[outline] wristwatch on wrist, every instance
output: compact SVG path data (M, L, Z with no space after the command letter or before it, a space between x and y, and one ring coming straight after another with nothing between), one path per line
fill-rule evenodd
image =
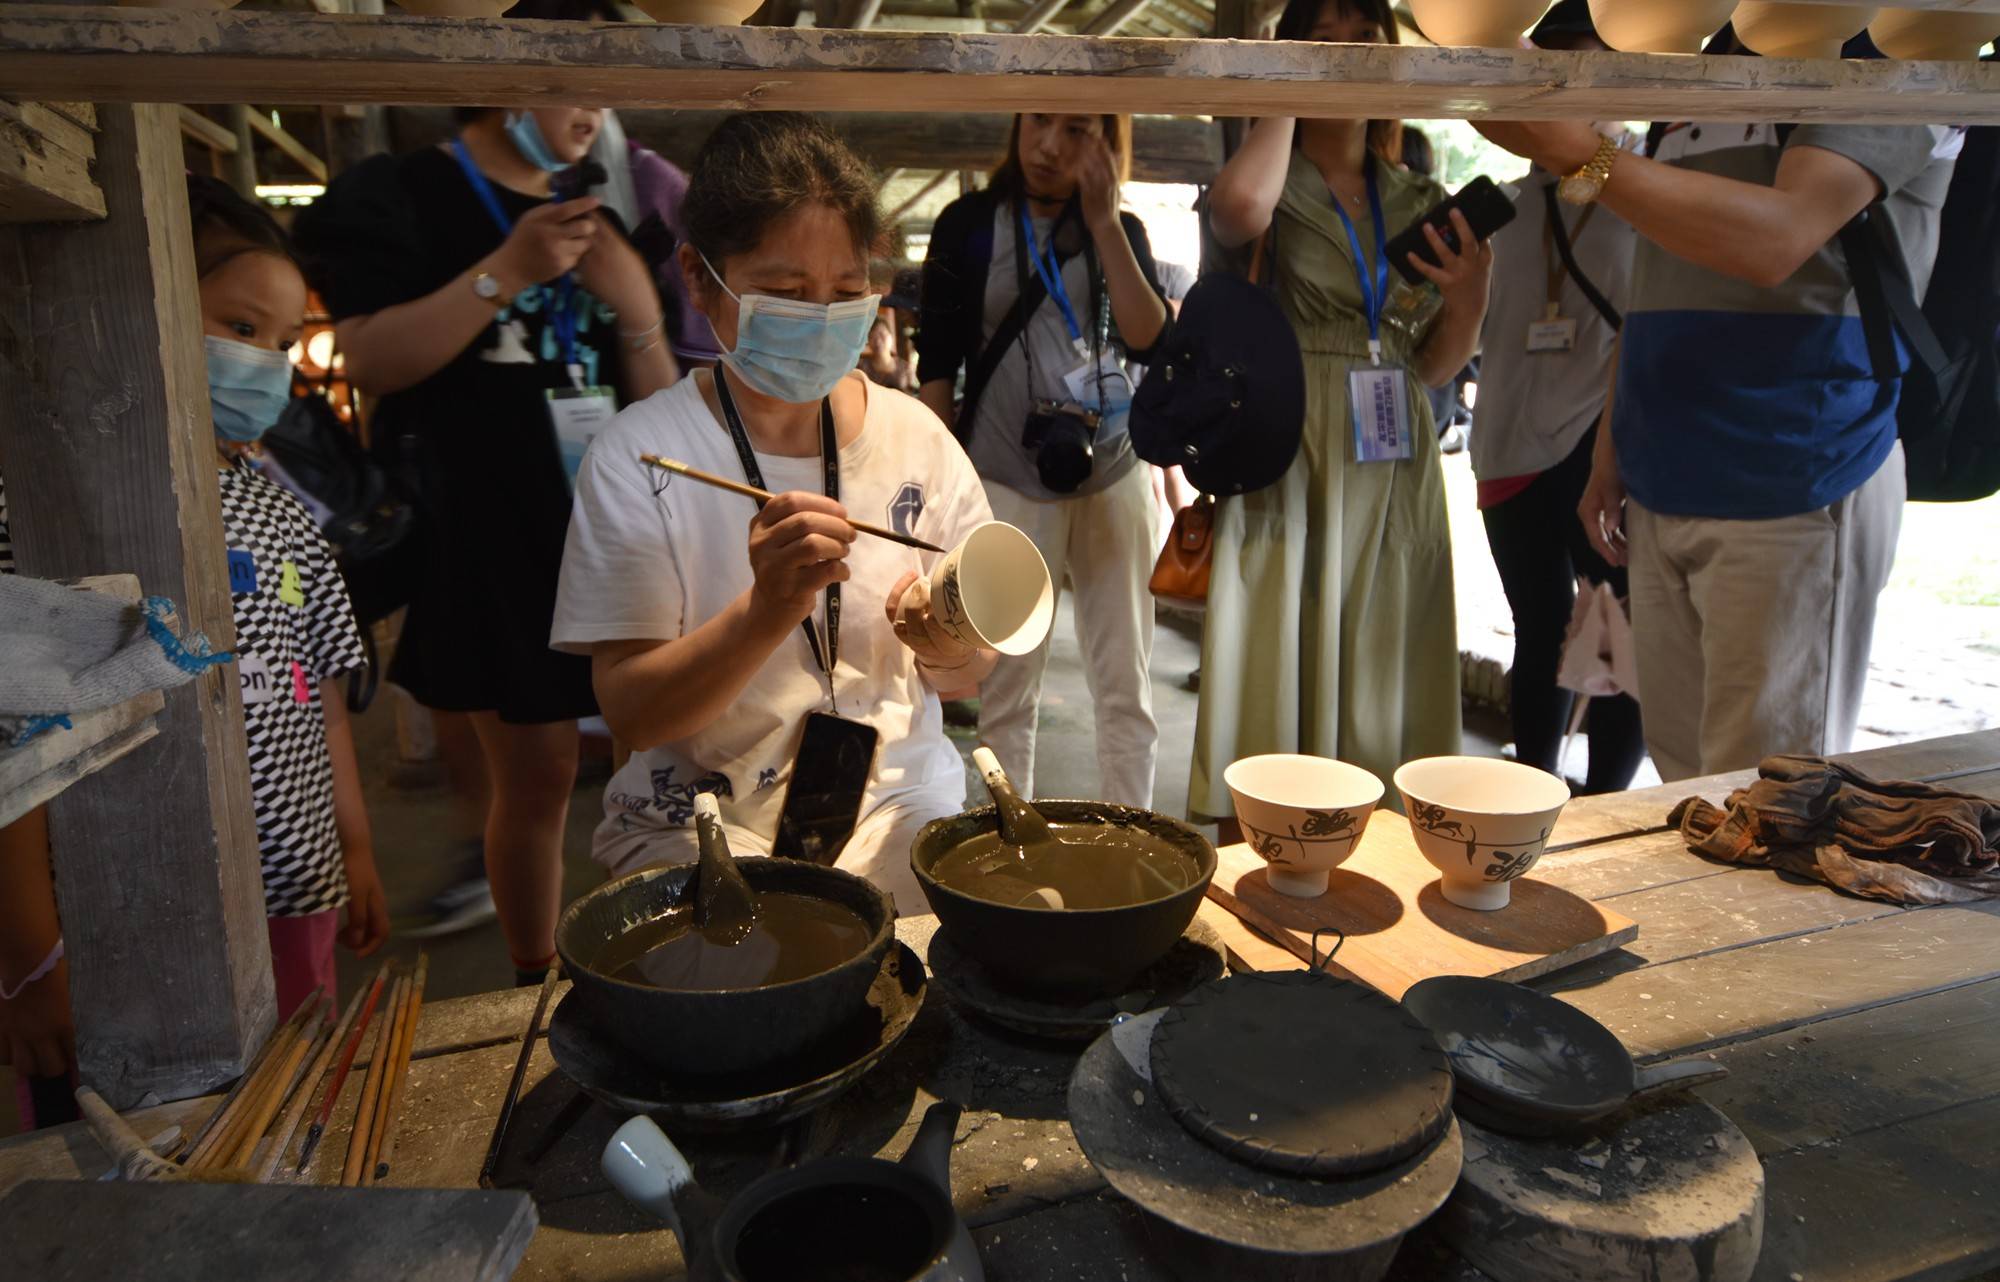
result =
M1558 191L1563 200L1573 205L1585 205L1595 202L1600 196L1611 174L1614 163L1622 149L1616 139L1604 138L1591 158L1581 169L1562 178Z
M509 301L499 279L490 273L482 270L475 273L471 282L472 289L476 296L498 308L507 305Z

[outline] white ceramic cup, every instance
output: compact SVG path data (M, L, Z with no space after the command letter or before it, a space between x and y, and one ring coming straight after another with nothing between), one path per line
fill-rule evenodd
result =
M1589 0L1589 11L1599 36L1613 49L1631 52L1691 54L1700 52L1703 43L1729 20L1738 0Z
M903 610L918 609L927 600L934 619L944 631L963 644L1016 657L1035 651L1047 638L1056 609L1053 587L1045 561L1028 535L1007 523L993 521L978 526L941 560L932 574L912 585L898 606Z
M1350 857L1385 789L1381 781L1369 771L1336 760L1298 754L1273 754L1245 758L1230 764L1223 775L1247 844L1269 863L1268 878L1273 888L1292 897L1313 898L1327 893L1331 871Z
M623 1123L606 1144L600 1156L600 1167L609 1181L627 1200L673 1226L678 1236L683 1228L672 1201L675 1194L694 1182L694 1175L684 1156L652 1119L640 1114Z
M1447 901L1465 908L1488 911L1505 908L1511 899L1511 881L1525 874L1542 855L1554 823L1570 796L1567 784L1555 775L1518 763L1491 758L1454 756L1425 758L1405 764L1394 775L1419 849L1441 873L1440 891Z
M1970 60L1978 58L1981 48L1989 41L2000 38L2000 14L1884 8L1870 25L1870 34L1879 50L1890 57L1909 60Z
M1533 28L1550 7L1550 0L1410 0L1411 13L1419 28L1428 39L1439 45L1488 47L1512 49L1529 29Z

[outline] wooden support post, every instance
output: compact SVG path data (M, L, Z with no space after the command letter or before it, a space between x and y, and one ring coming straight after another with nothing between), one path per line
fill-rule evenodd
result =
M1014 34L1025 35L1033 34L1044 29L1066 6L1069 0L1038 0L1023 18L1012 29Z
M146 592L175 600L183 622L227 649L234 637L177 110L169 105L99 106L96 171L109 211L103 222L0 228L0 441L19 571L48 579L134 571ZM64 792L50 807L55 876L70 964L82 1077L116 1107L129 1107L151 1092L169 1100L201 1093L240 1073L274 1023L274 998L238 676L225 664L166 694L158 739Z
M255 188L258 180L255 156L255 136L251 122L252 109L246 105L234 104L227 107L227 116L232 134L236 141L236 148L230 155L229 184L248 200L256 200Z
M1245 39L1249 37L1256 0L1215 0L1215 36L1219 39ZM1222 150L1225 158L1233 156L1240 147L1246 135L1249 122L1240 118L1218 117L1216 121L1222 135Z

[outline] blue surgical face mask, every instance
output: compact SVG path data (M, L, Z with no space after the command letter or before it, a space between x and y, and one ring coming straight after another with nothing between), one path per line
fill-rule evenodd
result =
M532 111L509 111L506 117L505 130L510 140L525 160L546 172L555 173L571 168L571 164L557 156L549 145Z
M217 435L239 443L255 442L277 421L289 401L292 374L290 361L285 353L213 336L204 336L212 414Z
M780 401L801 405L822 400L857 364L880 306L880 295L832 304L817 304L756 294L740 296L731 291L705 257L701 259L717 282L739 305L736 345L720 357L750 388Z

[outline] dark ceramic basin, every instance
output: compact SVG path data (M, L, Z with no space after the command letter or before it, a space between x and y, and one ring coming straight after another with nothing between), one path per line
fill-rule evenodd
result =
M831 969L799 980L757 988L715 991L676 991L621 981L598 969L597 963L617 937L680 906L693 889L696 866L680 865L648 869L597 888L569 905L555 929L557 948L580 1001L599 1030L654 1067L669 1074L699 1077L769 1068L814 1050L859 1014L894 939L892 898L863 878L836 869L790 859L746 857L737 864L753 889L807 895L837 903L857 913L872 933L863 952Z
M973 897L939 884L930 872L941 857L975 835L997 830L996 810L990 805L926 825L913 845L912 866L926 898L953 943L1001 982L1027 992L1077 1000L1119 994L1179 940L1191 923L1218 865L1214 848L1200 833L1181 821L1143 809L1087 801L1035 801L1036 808L1053 823L1105 822L1134 825L1186 852L1198 864L1198 878L1187 888L1162 898L1117 908L1062 910L1009 906Z

